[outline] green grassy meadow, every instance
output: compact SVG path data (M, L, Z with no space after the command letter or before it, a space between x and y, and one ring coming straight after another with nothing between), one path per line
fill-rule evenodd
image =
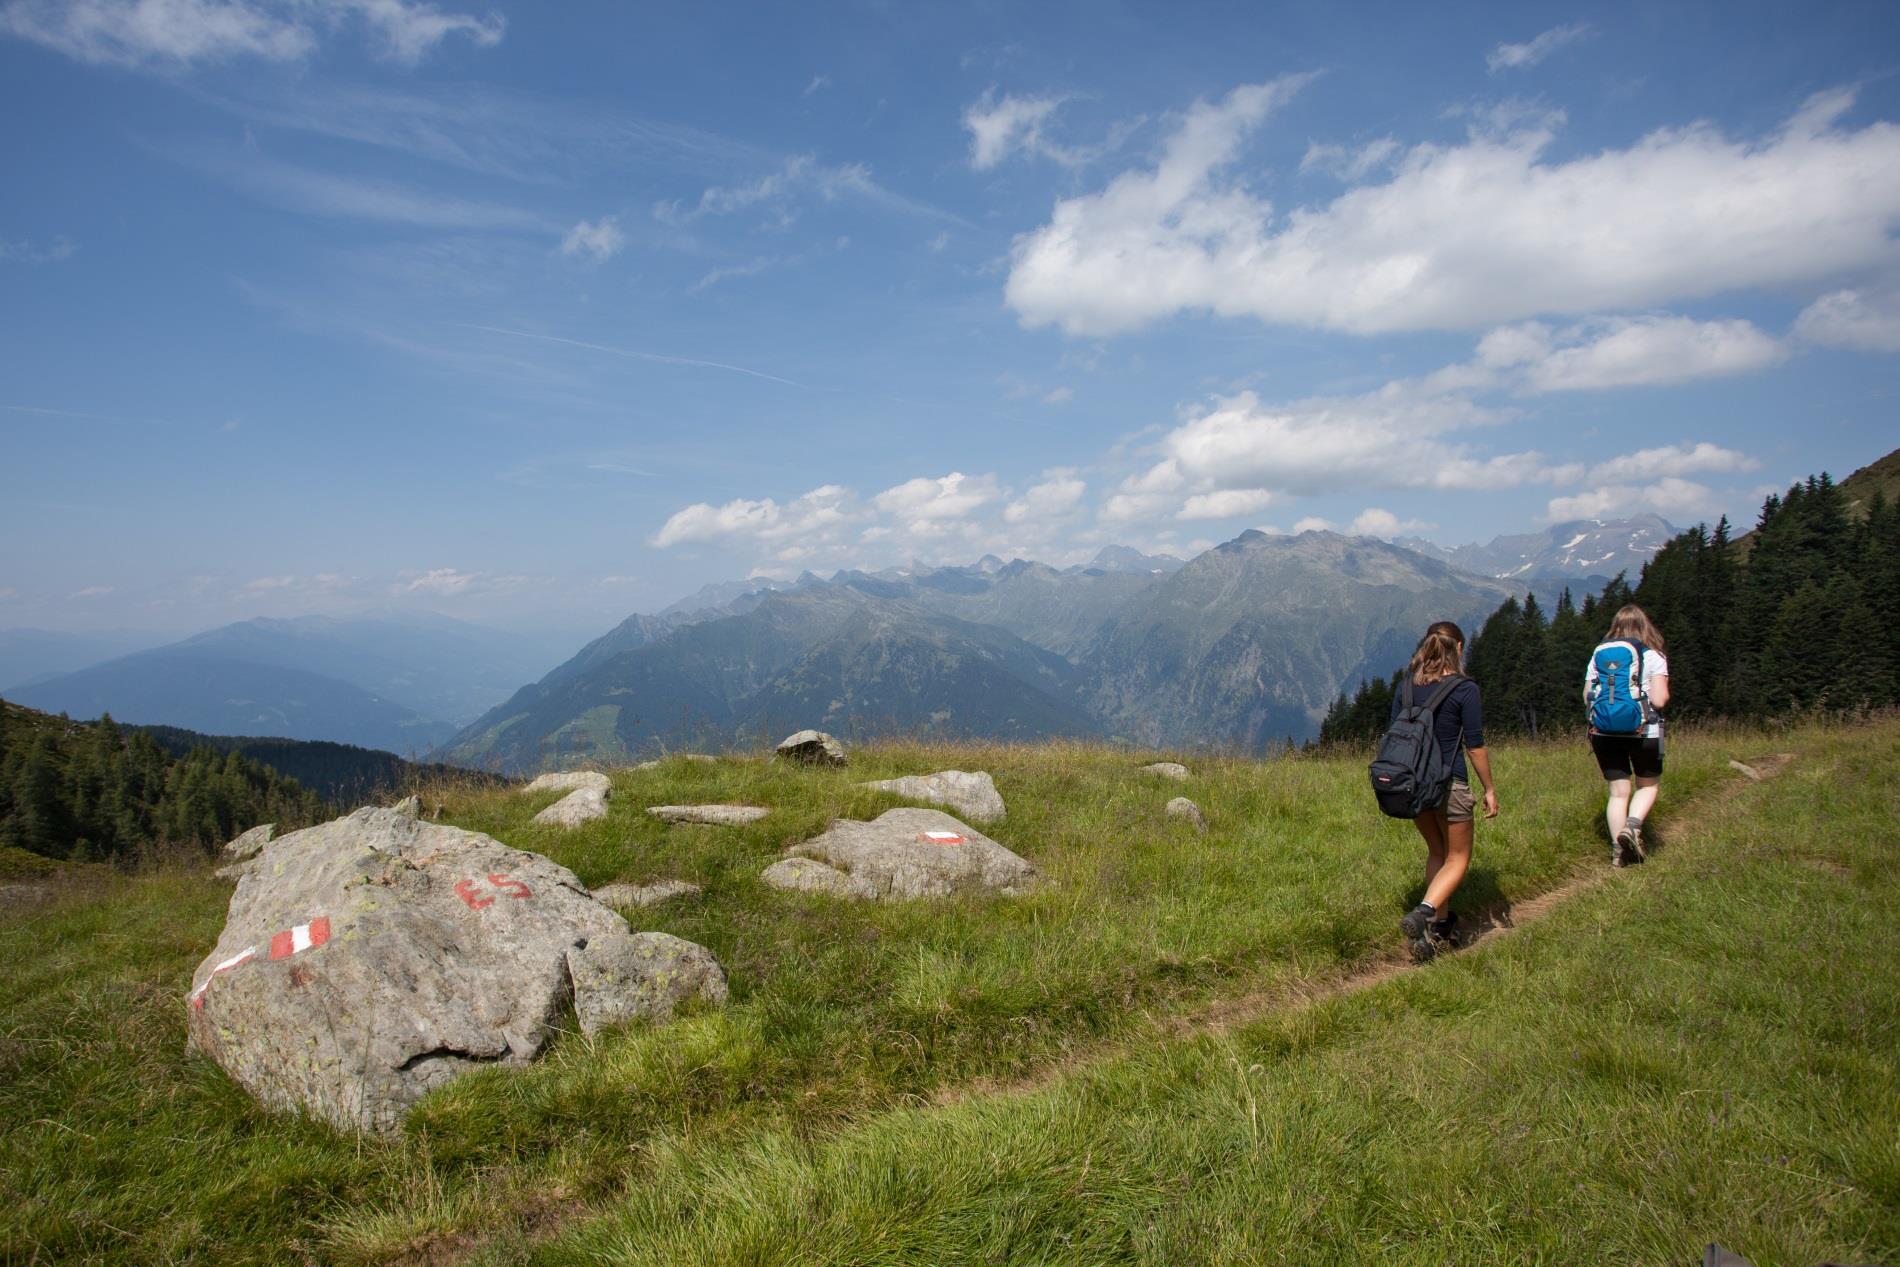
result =
M473 1075L425 1101L398 1139L359 1139L259 1110L211 1064L184 1054L184 989L220 929L230 886L193 867L51 885L0 913L0 1261L208 1263L1685 1262L1715 1238L1763 1263L1900 1260L1900 857L1900 722L1775 734L1711 731L1674 737L1652 863L1589 887L1515 934L1363 990L1330 996L1325 987L1399 954L1394 922L1419 891L1422 851L1410 827L1375 814L1359 759L1186 759L1196 777L1180 785L1138 771L1152 756L1090 746L861 748L848 771L800 770L740 759L616 773L611 816L571 832L528 821L552 796L441 787L444 819L555 857L592 885L688 878L705 894L632 914L633 923L707 944L729 971L731 1005L591 1040L567 1032L532 1069ZM765 889L757 872L834 816L869 817L899 802L855 782L949 767L991 770L1011 813L986 832L1038 865L1050 882L1030 897L875 905ZM1494 748L1505 814L1483 825L1461 905L1499 907L1608 870L1595 768L1580 743ZM649 804L720 800L769 805L776 812L746 828L665 826L641 812ZM1726 762L1781 749L1800 755L1778 779L1744 787ZM1182 1020L1245 995L1242 1022L1203 1033ZM1180 793L1208 814L1204 838L1161 812Z

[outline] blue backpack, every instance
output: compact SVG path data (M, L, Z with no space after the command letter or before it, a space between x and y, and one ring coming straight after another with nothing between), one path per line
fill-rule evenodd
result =
M1596 676L1589 700L1589 722L1592 732L1612 736L1640 736L1648 720L1647 700L1641 684L1644 647L1639 643L1619 640L1600 644L1592 655Z

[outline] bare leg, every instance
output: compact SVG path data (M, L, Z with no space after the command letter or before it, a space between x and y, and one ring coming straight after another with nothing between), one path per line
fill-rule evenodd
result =
M1610 781L1606 814L1610 836L1613 840L1624 831L1630 809L1632 787L1630 779L1615 779Z
M1427 857L1425 867L1425 879L1428 890L1445 861L1447 853L1446 825L1441 811L1426 811L1413 820L1427 847Z
M1462 882L1469 866L1473 841L1473 824L1469 821L1444 824L1446 848L1445 855L1429 882L1425 900L1442 914L1448 912L1451 899Z
M1634 791L1629 800L1626 816L1646 820L1657 799L1659 788L1659 778L1638 776L1634 780Z

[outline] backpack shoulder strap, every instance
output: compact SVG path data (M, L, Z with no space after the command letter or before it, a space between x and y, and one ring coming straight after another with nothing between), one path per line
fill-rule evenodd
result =
M1414 681L1409 673L1403 677L1401 690L1400 711L1401 715L1411 710L1413 706L1414 696Z
M1460 674L1453 674L1444 679L1433 693L1427 700L1424 708L1427 713L1435 714L1436 710L1456 687L1468 679Z

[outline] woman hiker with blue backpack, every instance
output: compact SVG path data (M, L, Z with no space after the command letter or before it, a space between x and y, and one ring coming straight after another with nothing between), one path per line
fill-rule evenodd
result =
M1612 842L1612 866L1621 867L1643 861L1647 855L1642 833L1644 821L1656 802L1663 765L1662 713L1669 701L1668 667L1662 636L1641 608L1632 604L1619 608L1601 644L1593 651L1584 681L1584 700L1589 713L1590 742L1609 790L1605 817Z
M1462 674L1465 635L1455 623L1434 622L1420 641L1393 699L1392 724L1370 769L1375 794L1387 815L1411 818L1427 847L1424 899L1399 922L1414 959L1425 961L1458 940L1451 900L1468 870L1472 850L1474 803L1466 761L1482 783L1485 818L1497 816L1499 804L1483 734L1481 695L1476 683Z

